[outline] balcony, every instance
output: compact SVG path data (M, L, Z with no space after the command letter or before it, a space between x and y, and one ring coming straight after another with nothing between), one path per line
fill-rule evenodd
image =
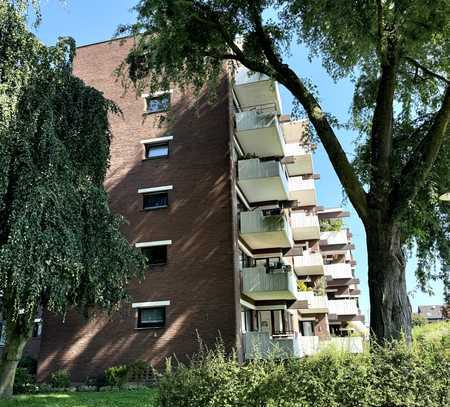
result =
M242 292L249 297L255 300L295 300L297 292L297 279L294 273L285 268L285 265L284 268L276 269L269 271L264 267L259 267L243 268L242 273L243 285Z
M356 300L348 299L342 299L338 300L328 300L329 313L338 316L358 315L359 311Z
M324 267L322 255L320 253L316 253L304 252L303 256L293 256L293 265L295 272L298 276L320 275L324 275Z
M264 216L261 210L254 210L256 211L240 212L240 233L241 237L251 249L288 248L293 247L292 232L288 222L284 215L274 215Z
M353 277L352 268L350 264L346 263L336 263L334 264L328 264L324 266L325 268L325 275L331 279L335 280L348 279L353 279Z
M285 154L285 144L280 125L278 121L277 113L273 107L268 111L254 110L241 112L235 114L236 122L236 136L245 153L251 154L255 154L260 157L283 157Z
M289 177L289 191L290 199L298 201L298 206L316 206L317 202L315 183L314 179L307 179L305 180L300 176L296 177Z
M305 144L309 142L310 138L308 132L308 120L292 120L281 123L286 143Z
M299 301L304 301L307 303L307 307L302 307L299 309L300 313L304 315L306 314L327 313L328 311L328 303L327 296L319 296L315 295L313 291L304 291L298 292L297 299Z
M270 201L279 201L288 200L289 196L288 193L289 187L286 175L280 162L275 160L267 161L261 161L257 159L240 160L238 163L238 184L248 201L252 203Z
M320 230L319 221L317 215L313 214L308 214L304 212L293 212L291 216L291 223L293 234L294 240L315 240L320 238Z
M270 354L275 357L284 359L294 357L301 357L304 355L301 349L301 347L298 334L296 333L288 336L278 337L270 335L268 332L246 332L244 335L244 345L245 359L254 359L267 358Z
M237 71L235 76L234 91L239 102L242 108L260 105L275 104L277 112L281 114L281 106L279 92L278 83L272 80L264 74L251 72L245 67L240 67Z
M314 173L313 172L312 154L303 147L298 144L294 143L288 143L285 147L286 162L286 166L289 176L297 176L310 174Z
M336 231L332 231L322 232L320 235L320 245L330 245L328 246L337 245L346 245L348 242L347 230L345 229L341 229L343 230Z

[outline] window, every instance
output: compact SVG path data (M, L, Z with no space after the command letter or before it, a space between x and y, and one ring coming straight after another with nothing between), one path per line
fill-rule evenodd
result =
M314 336L314 323L311 321L301 321L300 326L301 334L304 336Z
M161 246L157 246L143 247L141 248L143 254L147 259L147 264L150 266L159 265L163 265L167 263L167 246L165 245L159 245Z
M33 328L32 337L35 338L41 337L42 333L42 321L38 320L37 319L34 323Z
M168 206L168 192L159 192L161 193L157 193L143 194L143 209L146 210L153 209L164 208Z
M168 142L163 142L165 143L151 144L144 144L145 148L145 158L148 159L168 156L169 152L169 146Z
M137 328L159 328L165 326L166 317L165 306L161 307L143 308L138 308L138 313Z
M4 346L5 342L5 339L3 325L3 321L0 321L0 346Z
M146 112L148 113L152 113L163 112L168 110L170 105L170 93L163 93L163 94L156 96L150 96L146 98Z

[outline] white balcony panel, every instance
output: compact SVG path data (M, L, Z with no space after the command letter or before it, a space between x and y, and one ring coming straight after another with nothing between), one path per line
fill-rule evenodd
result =
M291 216L291 223L294 239L295 240L314 240L320 238L320 230L319 221L317 215L313 214L308 214L304 212L293 212Z
M299 144L295 143L287 143L285 149L285 155L294 161L287 163L286 166L289 176L295 176L311 174L313 173L313 165L312 154Z
M303 256L293 256L293 266L295 271L298 276L320 275L324 275L324 269L323 258L321 253L314 253L304 252Z
M318 336L299 336L299 339L301 348L305 355L310 356L314 355L315 354L319 351L320 347L319 338Z
M348 299L343 299L339 300L328 300L329 313L337 315L358 315L359 312L356 300Z
M354 353L361 353L364 351L363 338L361 337L331 337L330 339L322 342L320 342L320 350L325 349L329 347L332 347L340 351Z
M242 280L243 284L242 292L249 297L255 300L295 300L297 291L297 279L295 275L292 271L272 271L268 273L265 267L242 268Z
M240 67L237 71L235 77L234 90L241 107L245 108L254 106L274 104L278 113L282 114L278 83L272 80L266 75L259 73L252 73L245 67Z
M252 203L259 202L281 200L286 200L290 197L288 192L289 188L287 177L280 162L275 160L269 161L261 161L258 158L238 161L238 184L248 201Z
M273 111L261 111L253 110L236 113L236 136L245 153L251 154L255 154L260 157L283 157L285 154L285 144L280 125L277 117L277 113Z
M347 229L341 229L343 230L335 231L328 231L320 233L320 244L323 245L343 245L348 243Z
M294 121L284 122L280 125L282 125L283 132L286 143L304 143L308 141L309 137L307 133L307 128L308 124L306 120L296 120Z
M298 206L313 206L317 205L317 199L316 192L315 183L314 179L307 179L305 180L300 176L296 177L289 177L289 191L290 199L298 201Z
M305 354L302 352L298 334L293 335L289 337L280 338L272 337L268 332L246 332L244 335L244 343L245 359L254 359L267 358L270 354L274 357L280 358L301 357Z
M283 215L276 215L264 216L261 210L254 210L256 211L240 212L240 233L241 237L247 244L250 248L255 249L282 248L289 248L293 246L292 232L288 222Z
M327 296L319 296L315 295L313 291L304 291L302 292L298 292L297 299L300 301L307 301L308 305L307 309L299 309L300 313L304 315L306 314L327 313L328 311L328 303Z
M349 279L353 278L352 268L350 264L346 263L337 263L333 264L328 264L324 266L325 268L325 275L330 277L333 279Z

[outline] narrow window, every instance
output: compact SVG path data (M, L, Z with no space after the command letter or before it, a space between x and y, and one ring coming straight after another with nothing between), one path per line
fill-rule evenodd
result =
M164 112L168 110L170 105L170 93L166 93L156 96L150 96L146 98L146 111L147 113L151 113Z
M155 193L143 194L143 209L146 210L164 208L168 206L168 192L162 192L158 193Z
M165 306L162 307L142 308L138 308L138 313L137 328L156 328L165 327L166 315Z
M153 158L164 157L168 156L169 152L169 144L170 143L166 142L165 143L161 143L155 144L152 143L144 144L145 148L145 158L149 159Z
M156 246L144 247L141 249L143 254L146 258L147 260L147 264L150 266L163 265L167 263L167 247L166 245L162 245L160 246Z

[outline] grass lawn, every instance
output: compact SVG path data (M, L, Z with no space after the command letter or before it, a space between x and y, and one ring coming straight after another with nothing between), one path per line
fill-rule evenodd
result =
M158 392L155 388L147 390L120 391L108 392L87 392L65 393L40 394L32 395L20 395L8 400L0 400L0 407L96 407L158 407L157 398Z
M413 337L417 339L422 338L428 341L433 341L440 340L444 337L450 337L450 321L441 322L429 323L422 326L418 326L413 328Z

